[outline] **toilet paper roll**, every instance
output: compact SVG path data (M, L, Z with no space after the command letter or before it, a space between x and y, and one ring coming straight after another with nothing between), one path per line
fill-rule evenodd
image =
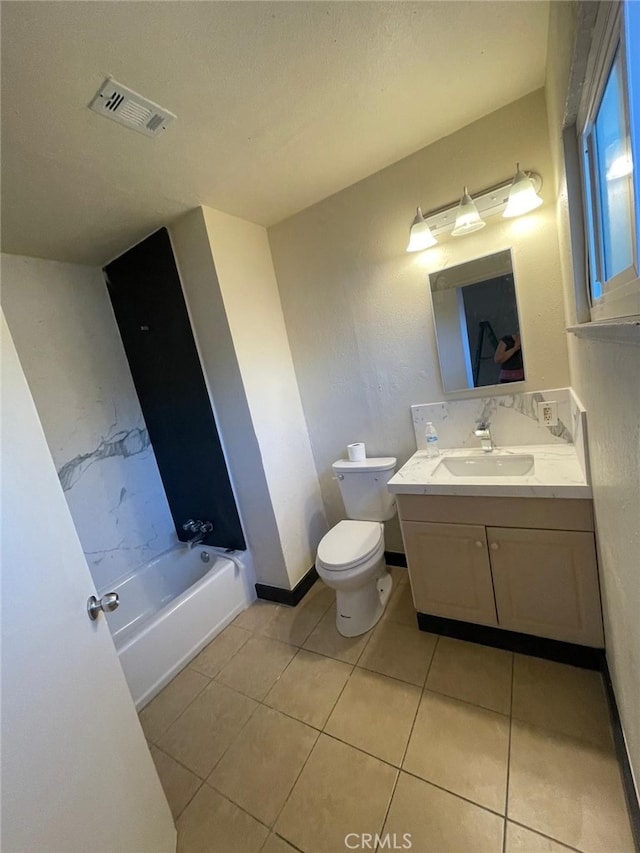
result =
M355 462L360 462L366 459L365 445L362 441L357 443L353 443L347 446L349 460Z

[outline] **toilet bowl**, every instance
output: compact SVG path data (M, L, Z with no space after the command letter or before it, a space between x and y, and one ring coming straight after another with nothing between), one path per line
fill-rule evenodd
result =
M395 457L378 457L355 461L342 459L332 465L340 490L348 519L337 523L319 542L316 560L316 570L325 584L336 591L336 628L344 637L353 637L364 633L373 627L381 617L391 592L392 582L384 561L384 528L382 523L396 515L395 499L387 490L387 482L393 475L397 461Z
M384 528L380 522L346 520L340 522L328 532L319 544L316 565L317 572L325 584L336 591L336 626L340 634L346 637L358 636L371 629L381 618L392 590L392 580L384 562Z

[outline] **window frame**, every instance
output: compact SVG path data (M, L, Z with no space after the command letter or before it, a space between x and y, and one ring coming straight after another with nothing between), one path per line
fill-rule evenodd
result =
M582 193L582 213L584 228L585 284L591 322L629 317L640 313L639 223L640 219L638 174L640 165L636 156L640 142L635 136L640 132L634 128L634 114L629 82L629 75L625 10L626 2L615 1L600 3L587 63L585 82L575 125ZM631 183L632 264L609 279L603 281L602 219L599 206L598 166L595 145L595 123L609 77L618 54L621 62L623 94L630 141L630 148L634 166ZM596 281L601 284L602 296L593 298L594 272ZM590 218L593 224L593 232L589 225Z

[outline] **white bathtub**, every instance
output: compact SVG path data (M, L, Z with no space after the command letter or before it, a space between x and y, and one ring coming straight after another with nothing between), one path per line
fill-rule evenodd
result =
M117 610L107 615L109 626L136 708L140 710L209 642L240 612L246 608L255 597L249 552L233 553L233 559L209 547L197 546L189 550L182 544L168 550L123 578L106 590L119 593L120 604Z

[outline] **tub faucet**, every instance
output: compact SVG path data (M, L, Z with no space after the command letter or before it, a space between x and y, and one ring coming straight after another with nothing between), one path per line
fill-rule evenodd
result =
M186 543L189 550L195 546L202 543L207 535L213 528L213 524L210 522L206 522L190 519L182 525L183 530L195 534Z
M490 430L490 424L488 421L478 420L474 434L481 439L481 447L483 451L487 453L493 451L494 447Z

